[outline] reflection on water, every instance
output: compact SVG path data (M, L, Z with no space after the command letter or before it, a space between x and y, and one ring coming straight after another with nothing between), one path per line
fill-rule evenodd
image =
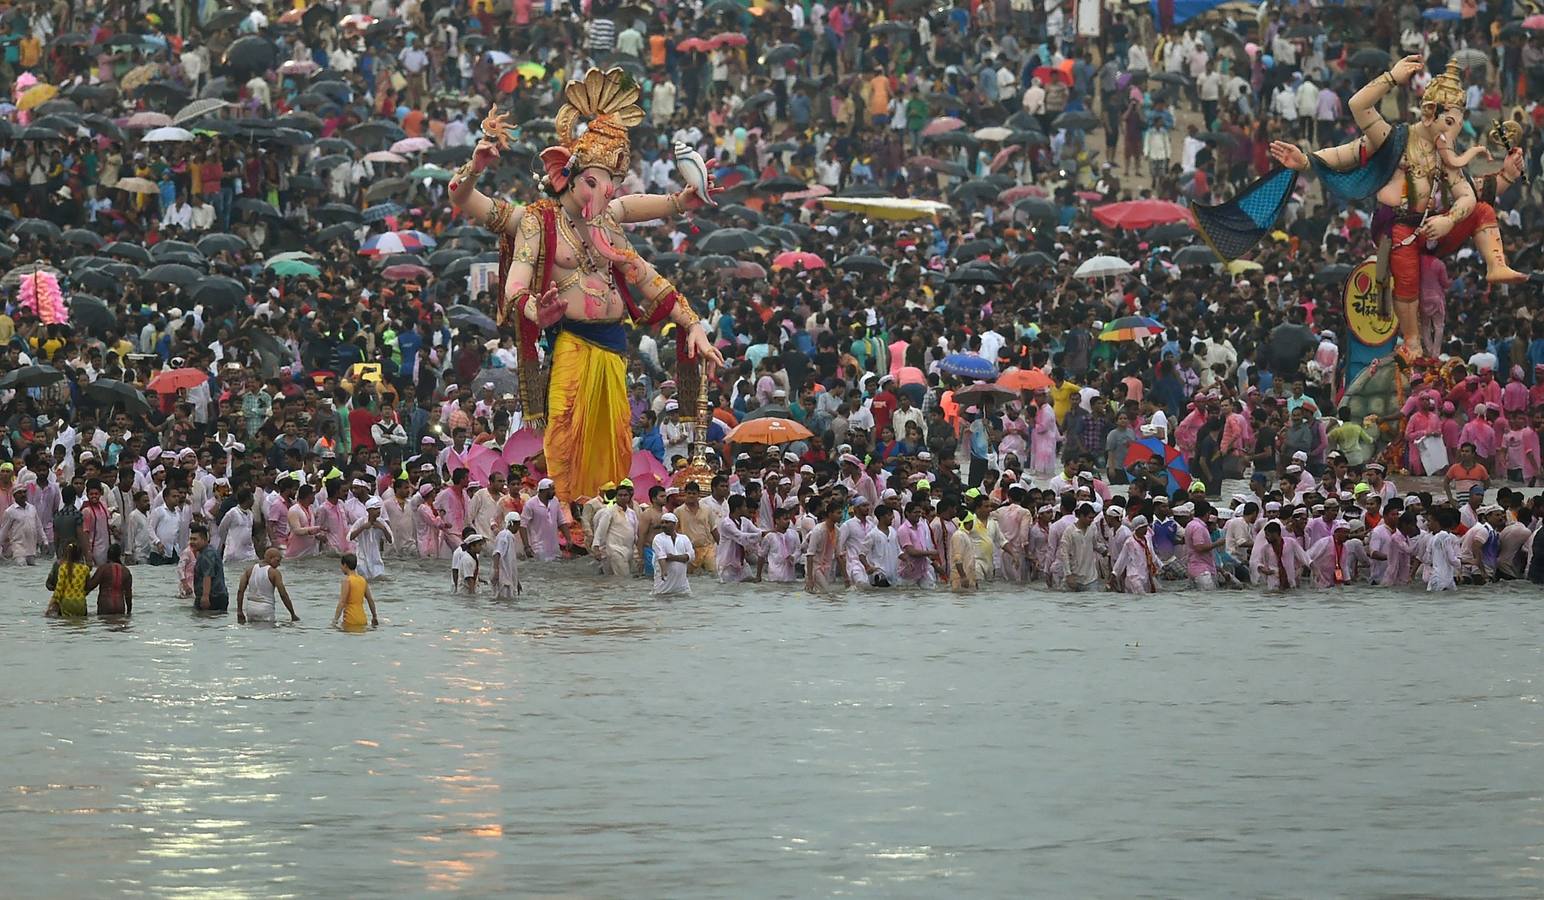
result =
M656 602L641 583L603 584L571 568L531 566L520 602L450 596L440 569L407 563L377 588L383 627L357 636L325 627L337 597L333 565L285 566L302 622L242 628L231 617L198 617L172 599L171 571L139 568L139 613L130 622L45 622L41 570L0 571L7 773L0 822L7 839L7 896L337 897L442 892L587 896L1018 895L1453 895L1538 897L1543 891L1538 593L1518 585L1442 597L1369 590L1263 598L1243 591L1132 598L990 591L971 597L883 593L814 600L785 587L694 584L695 596Z

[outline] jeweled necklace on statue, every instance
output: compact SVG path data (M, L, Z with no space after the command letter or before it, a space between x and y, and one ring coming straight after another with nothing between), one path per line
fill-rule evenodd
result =
M613 274L609 265L602 265L596 258L595 251L579 238L567 209L563 208L558 220L563 238L573 251L578 269L575 277L584 297L585 315L591 319L600 318L607 310L610 299L616 292ZM559 288L567 288L567 282Z

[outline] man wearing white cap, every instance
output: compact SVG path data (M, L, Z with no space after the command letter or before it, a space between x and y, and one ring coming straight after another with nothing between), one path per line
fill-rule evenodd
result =
M521 514L512 511L505 514L502 526L493 543L492 587L494 600L515 600L520 592L518 568L518 553L515 542L521 527Z
M652 546L654 561L655 579L652 593L657 596L668 595L690 595L690 588L687 576L687 566L692 561L694 552L691 540L677 531L678 521L676 514L667 512L660 517L661 531L654 538Z
M837 532L837 553L839 562L846 570L849 583L854 584L866 583L868 578L867 572L861 558L867 536L875 526L875 519L871 512L871 504L867 497L861 494L854 494L849 501L850 514L846 521L842 522Z
M841 474L838 484L846 488L850 497L860 495L868 500L870 508L878 502L878 490L872 478L863 471L862 461L854 454L849 452L841 455L839 459Z
M528 554L539 560L546 561L556 560L561 556L563 545L561 528L565 519L561 501L555 497L555 484L551 478L543 478L538 484L537 495L526 502L522 512L522 523L528 542Z
M372 580L385 575L383 552L385 545L392 542L393 538L389 524L382 516L384 503L380 498L372 496L364 503L365 515L353 525L347 537L354 547L358 564L355 572L367 580Z
M1148 518L1139 514L1130 520L1125 538L1116 549L1112 566L1112 586L1117 590L1128 593L1141 594L1155 593L1160 569L1157 555L1152 545Z
M228 563L244 563L258 560L253 540L254 517L253 513L254 495L251 487L244 487L237 496L235 504L221 517L215 530L222 550L222 560Z
M1214 551L1224 543L1220 540L1212 540L1210 527L1206 521L1196 515L1196 509L1193 503L1187 502L1173 508L1173 513L1182 528L1183 544L1181 555L1184 561L1187 574L1196 587L1210 591L1217 587L1217 575Z

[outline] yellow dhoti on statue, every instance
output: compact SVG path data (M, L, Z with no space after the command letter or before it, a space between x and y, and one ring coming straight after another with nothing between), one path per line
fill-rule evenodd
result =
M632 459L629 400L626 383L626 364L622 355L565 330L559 333L552 348L548 400L548 420L543 442L549 476L553 479L557 496L565 502L596 496L604 483L621 481L628 476Z

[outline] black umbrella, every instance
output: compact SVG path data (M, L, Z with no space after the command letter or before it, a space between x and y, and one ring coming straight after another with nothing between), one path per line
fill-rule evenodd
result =
M200 30L207 34L219 30L236 26L250 16L250 10L234 6L221 9L212 14L206 22L199 26Z
M146 248L142 245L123 241L115 241L101 248L101 252L106 255L133 260L139 263L148 264L152 263L152 257Z
M323 182L317 177L308 175L298 174L289 177L288 186L291 190L302 191L320 191L324 190Z
M222 60L225 65L234 72L251 73L264 72L277 66L278 50L272 41L258 35L248 35L238 39L227 48Z
M187 293L195 301L213 309L221 310L238 306L243 304L248 292L246 285L232 277L216 276L203 279Z
M700 270L711 270L730 269L739 264L737 260L729 256L721 254L708 254L692 258L689 263L690 268Z
M33 121L35 125L56 130L63 134L77 131L81 127L79 117L56 113L44 115Z
M1059 218L1058 211L1052 202L1043 198L1026 198L1014 203L1014 209L1017 214L1021 214L1031 221L1056 222Z
M138 98L148 103L156 103L180 105L186 102L190 96L187 89L174 83L162 81L152 81L140 87L135 93Z
M1368 71L1385 69L1390 65L1391 56L1387 51L1372 47L1368 47L1357 51L1351 55L1348 61L1348 66Z
M802 145L794 141L789 141L785 140L772 143L767 146L766 150L770 153L796 152L803 148Z
M1013 130L1004 141L1008 144L1019 144L1026 147L1049 145L1050 138L1042 132L1037 130Z
M705 19L720 15L738 17L744 16L746 10L744 6L734 0L713 0L702 9L701 16Z
M1097 116L1085 111L1072 111L1060 114L1053 121L1053 126L1059 129L1089 130L1098 127L1101 123Z
M855 184L833 195L844 198L869 198L890 197L894 196L892 192L876 184Z
M995 242L987 239L977 239L961 243L950 256L956 260L970 260L990 252L995 247Z
M200 238L196 245L197 250L206 257L215 255L221 252L239 253L250 249L250 245L243 239L236 235L225 233L212 233Z
M682 254L673 252L668 252L655 255L651 262L654 267L660 271L672 271L679 267L686 261L686 257Z
M50 221L36 218L26 218L19 221L12 229L12 235L24 235L43 238L49 240L57 240L62 236L62 231L58 225Z
M952 131L924 136L923 141L933 144L948 146L968 147L973 149L979 147L980 142L970 134L960 131Z
M1183 87L1191 84L1191 80L1182 74L1178 73L1164 72L1161 72L1150 75L1151 80L1167 84Z
M104 405L115 405L122 406L126 412L147 415L151 412L151 407L141 391L132 385L118 380L100 378L95 381L84 384L82 389L85 395Z
M1170 245L1183 242L1187 242L1195 235L1189 224L1181 223L1171 223L1153 227L1143 232L1144 239L1155 245Z
M62 234L62 238L65 242L79 246L94 249L100 248L105 242L96 232L80 228L66 229Z
M989 285L1004 284L1006 280L999 270L994 266L982 263L964 265L952 273L945 279L952 284Z
M440 282L447 282L459 278L463 278L469 274L471 267L476 261L475 257L464 256L449 263L439 274Z
M386 198L399 196L405 194L411 188L411 183L406 178L388 178L373 182L367 189L365 193L365 200L370 203L374 203Z
M1204 267L1219 263L1219 259L1209 246L1201 245L1192 245L1181 248L1173 256L1173 262L1182 268L1198 267Z
M983 202L992 202L1003 189L993 182L983 179L975 179L963 183L950 192L950 198L956 200L973 200Z
M8 263L13 259L16 253L16 248L7 242L0 241L0 263Z
M772 225L764 225L754 230L760 236L779 245L785 249L794 249L800 246L800 237L792 231L784 227Z
M96 114L88 114L82 117L82 125L95 134L100 135L121 143L125 141L126 137L120 128L110 119L104 115Z
M75 328L100 338L108 332L117 328L117 318L106 302L97 297L76 292L72 297L70 307L70 322ZM91 274L111 278L104 273L93 272Z
M90 45L90 40L86 35L75 32L68 32L57 35L50 40L50 46L67 47L85 47Z
M460 225L447 229L441 233L441 238L449 240L469 238L484 242L492 242L498 237L486 229L475 225Z
M87 289L104 293L117 294L121 292L123 286L119 279L101 269L92 268L87 269L72 277L72 282L76 285ZM72 308L72 317L74 313Z
M202 256L195 244L177 240L166 240L159 242L150 248L150 255L154 260L163 261L167 259L168 255L182 253Z
M784 193L805 190L808 186L805 182L793 176L786 174L780 174L757 182L754 187L758 191L769 193Z
M774 65L787 62L798 58L804 54L803 49L798 44L788 43L782 43L768 49L760 58L760 63L764 65Z
M887 265L877 257L869 255L852 255L840 259L834 264L836 268L844 270L877 273L888 271Z
M29 126L15 133L14 140L37 142L62 140L61 135L55 130L39 126Z
M870 33L890 35L909 34L914 30L915 27L905 22L893 21L886 21L870 28Z
M227 77L216 77L208 81L199 93L200 99L219 99L234 100L237 94L237 90Z
M730 204L722 207L718 211L718 215L724 218L739 220L753 226L759 226L764 222L760 213L741 204Z
M772 91L764 90L745 98L744 105L752 108L765 105L776 101L776 96Z
M51 366L29 365L12 370L0 378L0 390L40 387L58 382L64 378L63 373Z
M87 100L98 102L109 101L117 97L117 89L111 84L99 84L95 85L82 83L63 90L62 95L78 101Z
M699 241L696 246L699 251L710 254L715 253L732 254L757 247L765 246L766 241L755 233L742 228L721 228Z
M270 218L277 220L282 218L280 211L270 203L256 198L243 198L236 201L235 206L236 210Z
M347 157L356 152L358 148L350 141L336 137L329 137L317 141L315 146L320 154L342 154Z
M202 254L195 252L178 251L165 253L157 258L158 263L172 263L193 268L202 272L207 270L208 262Z
M387 255L379 259L378 266L383 269L394 265L410 265L428 268L425 259L418 254L405 252Z
M1032 251L1017 256L1012 260L1011 267L1017 270L1035 270L1054 267L1055 262L1050 255L1042 251Z
M149 283L171 284L181 287L186 287L195 283L202 279L203 275L198 270L186 265L175 263L164 263L147 270L140 280Z
M450 324L460 329L476 329L489 336L495 336L499 333L496 323L484 312L473 307L462 305L453 305L446 310L447 318Z
M510 394L518 394L518 376L515 370L507 368L484 368L479 371L472 382L480 387L491 382L495 395Z
M1349 276L1353 270L1353 266L1342 264L1334 264L1325 266L1314 273L1313 280L1321 282L1332 283L1342 281Z
M338 239L350 244L354 243L356 225L348 223L340 222L320 229L313 234L307 242L313 246L324 246Z
M360 147L377 145L396 141L405 137L405 132L394 123L380 120L371 120L355 126L347 130L346 137Z
M426 262L430 267L437 270L442 269L457 260L470 255L466 250L447 248L438 250L428 256Z
M314 137L308 132L292 128L275 128L271 133L257 135L256 138L260 143L271 146L296 147L311 143Z

